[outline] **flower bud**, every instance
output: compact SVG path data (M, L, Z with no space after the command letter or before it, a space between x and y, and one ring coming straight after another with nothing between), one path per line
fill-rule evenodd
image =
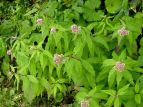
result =
M36 48L33 46L31 46L29 47L30 51L32 51Z
M118 34L121 36L125 36L129 34L129 31L124 27L122 27L122 28L118 30Z
M24 95L22 94L18 94L20 95L15 95L13 99L15 101L19 99L22 99L20 98Z
M83 101L81 101L80 105L81 103L81 107L88 107L89 105L89 101L87 100Z
M10 55L13 53L11 52L13 51L9 50L7 51L7 55L11 56Z
M80 32L81 31L81 27L74 24L74 25L71 26L71 30L73 33Z
M14 74L10 71L8 71L7 75L9 80L10 79L12 78Z
M12 36L11 38L12 40L16 40L18 38L16 36Z
M37 19L37 24L42 24L43 23L43 19Z
M56 53L55 55L54 53L54 63L57 64L57 65L62 63L64 59L64 55L62 54L60 54L60 55Z
M52 27L50 31L50 32L54 33L58 31L57 30L55 27Z
M117 63L116 61L115 69L120 72L124 71L125 67L125 64L119 61Z

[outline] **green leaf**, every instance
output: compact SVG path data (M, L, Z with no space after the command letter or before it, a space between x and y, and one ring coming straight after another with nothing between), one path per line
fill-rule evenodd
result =
M42 41L43 41L44 38L41 33L32 33L30 39L28 40L32 43L37 42L38 44Z
M64 97L65 96L61 93L57 93L57 98L56 96L55 102L62 102Z
M126 59L126 55L127 57L126 53L126 49L122 51L119 57L119 60L123 61L122 60Z
M133 98L132 100L131 100L126 103L125 102L125 107L136 107L137 106L135 101L134 100Z
M55 99L58 91L58 89L56 85L55 85L53 89L53 95Z
M17 91L19 88L20 79L19 75L15 74L15 76L17 84Z
M37 71L36 67L37 69L36 62L35 60L38 58L34 58L32 59L31 60L29 66L29 70L31 75L35 75L36 77Z
M55 41L55 45L58 47L60 41L63 35L61 32L59 32L57 33L52 35L50 35L54 37Z
M99 99L103 99L107 100L108 99L108 95L105 93L100 93L102 92L98 93L97 92L94 94L95 98Z
M116 62L114 59L106 59L105 61L104 59L103 66L114 66Z
M18 52L16 56L17 60L16 61L18 65L18 66L22 67L29 64L29 57L27 56L26 55L24 52Z
M25 14L24 15L24 16L28 16L32 14L33 13L37 12L39 10L37 8L33 8L33 9L29 11Z
M63 37L64 39L64 50L67 51L69 47L69 43L70 39L69 39L68 35L64 35Z
M46 56L42 53L41 52L38 59L40 60L40 62L41 66L44 72L45 67L47 66L48 60Z
M91 74L84 72L84 78L83 79L84 85L89 87L89 86L93 88L94 86L95 88L95 77Z
M23 81L23 87L22 88L24 92L24 96L27 100L28 102L32 102L33 99L40 94L40 91L42 91L40 86L39 88L39 84L36 83L36 84L30 81L29 80L26 76L25 76L22 81Z
M100 58L96 57L91 57L85 60L88 60L86 61L92 64L97 64L102 62Z
M89 107L100 107L99 102L92 98L93 99L90 99L89 103Z
M120 107L120 102L119 97L116 97L115 101L114 102L114 107Z
M125 70L124 72L123 70L123 75L125 79L131 83L133 86L134 84L132 75L129 71Z
M26 37L27 36L31 33L32 29L32 26L30 26L30 21L29 20L25 20L20 23L21 24L20 29L20 34L22 38Z
M113 69L109 72L108 79L108 83L110 88L111 88L115 80L116 75L116 71Z
M108 50L109 50L109 47L107 43L106 38L97 36L95 38L94 36L94 41L96 41L96 42L101 44L102 45Z
M51 88L49 83L43 76L40 80L41 85L47 89L48 90Z
M95 8L99 8L99 7L101 3L101 1L99 0L87 0L84 5L86 8L93 9L94 11Z
M3 40L4 39L0 38L0 57L4 56L6 52L6 45Z
M122 4L122 0L105 0L105 4L106 8L109 13L114 13L118 12L121 8Z
M76 12L81 13L83 12L83 8L81 7L74 6L73 8Z
M49 29L47 23L45 23L41 26L42 36L42 37L46 37L49 33Z
M118 90L118 95L123 95L128 91L129 85L130 84L127 85L123 87Z
M49 1L48 4L48 9L49 10L45 11L45 15L46 14L51 17L54 17L56 8L58 7L58 1ZM47 5L47 3L44 4ZM47 13L47 11L48 11L48 12Z
M123 74L121 72L117 72L117 77L116 78L118 87L119 85L119 84L123 76Z
M104 67L98 74L96 78L96 82L101 82L99 81L106 80L108 77L109 71L112 69L108 67L109 68Z
M60 84L56 84L56 86L62 93L64 91L64 87Z
M80 39L78 39L75 44L75 47L73 51L75 55L79 56L80 58L82 56L84 45L85 47L85 43L82 43L84 42Z
M75 97L77 101L81 101L85 99L87 96L87 95L86 91L80 91L82 92L78 92Z
M128 40L130 44L127 44L127 47L128 45L133 46L134 42L134 33L133 35L131 31L127 37ZM132 50L133 52L133 49Z
M83 66L88 72L89 73L94 77L95 75L95 71L93 67L90 63L85 60L82 60L81 62Z
M39 82L37 78L35 76L31 75L27 75L28 79L32 82L34 83L38 83Z
M67 79L63 78L58 79L56 82L62 84L62 83L66 83L67 81Z
M140 57L139 55L138 61L140 66L143 66L143 55L141 55Z
M105 107L110 107L114 104L113 103L115 96L110 96L108 99L107 104L106 102Z
M140 89L139 85L139 81L137 81L135 85L135 92L138 93L139 93L139 89Z
M136 103L140 104L141 102L141 95L140 94L136 94L135 97L135 99Z
M134 71L139 73L143 73L143 68L134 68L133 72Z
M97 22L92 22L94 23L90 23L87 27L87 28L90 32L96 25L97 27Z
M85 20L90 21L96 21L101 20L104 15L104 13L100 10L99 10L96 12L95 10L91 10L87 8L83 8L83 16Z
M10 64L9 65L10 60L8 57L4 57L6 58L3 58L3 61L1 65L2 71L6 71L4 73L5 75L7 71L8 72L10 68L10 65L9 67Z
M90 35L90 32L86 30L85 31L84 35L86 38L87 46L88 46L91 56L94 56L94 45L92 39Z
M88 94L89 97L91 97L96 94L95 93L97 90L97 88L96 87L92 89Z
M66 72L70 80L72 77L72 76L74 69L74 62L71 60L69 60L65 65Z
M88 81L87 80L85 77L84 72L82 71L84 71L81 63L80 62L80 61L74 59L70 59L65 65L67 74L70 80L71 78L74 82L75 83L78 85L85 84L87 84Z
M109 90L101 90L102 92L112 96L115 96L116 95L116 91L111 89Z
M136 39L137 36L139 34L141 33L141 29L142 23L141 24L139 19L138 19L127 16L124 16L123 18L127 27L129 31L132 31L132 33L135 32L138 34L136 35L136 33L133 37L133 39Z
M15 35L17 33L12 31L16 31L14 30L16 25L15 25L14 21L10 20L3 20L1 24L0 25L0 34L2 37L11 36L13 33ZM2 11L1 10L1 12L2 12ZM2 14L1 13L1 15L2 15Z
M45 50L44 49L43 54L44 54L50 58L53 59L53 57L51 53L49 51Z

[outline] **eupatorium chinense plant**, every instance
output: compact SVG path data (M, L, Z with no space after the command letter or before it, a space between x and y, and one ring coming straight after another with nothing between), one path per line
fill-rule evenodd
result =
M109 95L111 95L110 96L106 104L107 105L109 106L113 105L113 101L115 107L119 107L123 104L125 104L126 105L124 101L122 101L126 95L128 95L133 96L132 100L133 100L140 104L141 96L142 95L141 93L136 95L136 93L134 93L134 89L132 87L136 86L136 81L138 84L138 80L136 80L136 78L140 78L140 73L142 73L143 72L143 68L142 70L141 66L138 61L131 58L127 56L126 50L123 50L120 55L115 55L117 54L113 53L113 57L112 59L108 59L104 60L103 64L103 68L110 68L107 70L108 78L108 85L109 89L105 90L103 90L103 92ZM132 98L129 98L125 97L127 101L128 100ZM134 96L135 94L136 98L133 97ZM138 91L139 93L139 90Z
M143 39L139 40L142 38L143 16L142 12L138 12L133 15L129 15L128 0L62 0L49 0L48 2L41 4L37 2L33 7L27 8L23 11L23 7L17 4L16 11L14 9L13 17L8 20L4 20L0 26L0 59L1 69L4 74L12 75L16 81L16 87L24 92L24 96L28 102L32 102L37 96L47 95L49 101L53 100L54 105L59 104L59 106L64 106L61 104L66 104L70 100L67 98L72 98L71 102L74 107L80 106L83 107L109 107L113 106L118 107L122 106L131 107L142 106L143 94L143 79L142 75L143 71L143 54ZM100 6L104 4L103 1L105 1L105 8ZM10 63L14 61L14 65Z

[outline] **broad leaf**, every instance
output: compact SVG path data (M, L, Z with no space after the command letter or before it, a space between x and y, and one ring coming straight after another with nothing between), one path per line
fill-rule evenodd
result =
M141 102L141 95L140 94L136 94L135 96L135 100L139 105Z
M129 84L119 89L117 94L119 95L123 95L128 91L129 85Z
M103 66L114 66L116 62L114 59L106 59L105 61L104 59Z
M85 60L82 60L82 64L83 66L87 71L89 73L93 76L95 76L95 71L91 64Z
M110 96L108 99L106 104L105 105L105 106L110 107L114 104L113 103L115 96Z
M37 78L35 76L31 75L27 75L27 76L29 80L30 81L34 83L38 83L39 82Z
M113 83L115 82L116 72L113 68L109 73L108 77L108 81L109 87L112 87Z
M101 1L99 0L87 0L84 5L86 8L93 9L94 11L95 8L99 8Z
M109 90L102 90L102 92L112 96L116 96L116 91L111 89Z
M120 107L120 102L119 97L116 97L115 101L114 102L114 107Z
M133 85L134 84L132 75L129 71L125 70L124 72L123 70L123 75L126 80L128 81Z
M117 86L119 86L120 81L122 80L123 74L121 72L117 72L117 77L116 78L117 82Z
M122 4L122 0L105 0L105 4L106 8L109 13L114 13L118 12L121 8Z

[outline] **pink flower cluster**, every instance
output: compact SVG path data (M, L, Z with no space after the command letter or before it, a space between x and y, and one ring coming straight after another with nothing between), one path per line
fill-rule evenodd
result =
M89 101L87 100L83 101L82 100L80 104L81 106L79 107L89 107Z
M121 36L125 36L129 34L129 31L124 27L122 27L122 28L118 30L118 34Z
M125 67L125 64L120 61L118 61L117 63L116 61L115 69L120 72L124 71Z
M52 27L50 31L50 32L54 33L58 31L57 30L55 27Z
M9 50L7 51L7 55L11 56L10 55L13 53L11 52L13 51Z
M64 59L64 55L62 54L56 54L58 53L54 54L54 63L58 65L62 63Z
M39 20L38 18L36 22L38 22L36 23L40 25L41 24L44 22L43 19L40 18Z
M74 33L77 33L81 31L81 27L76 25L77 24L73 24L71 27L71 31Z

